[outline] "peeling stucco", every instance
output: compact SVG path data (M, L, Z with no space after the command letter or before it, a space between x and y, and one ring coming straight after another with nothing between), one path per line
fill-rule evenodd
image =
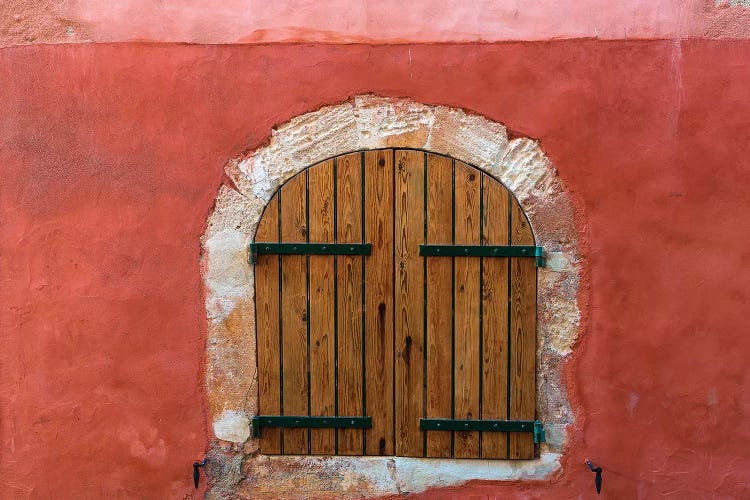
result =
M202 268L206 291L206 312L208 323L206 387L214 437L211 451L226 464L242 457L241 483L215 478L214 496L221 497L241 490L255 498L292 497L303 488L308 496L326 496L334 492L355 492L358 497L419 491L438 486L458 485L474 479L507 480L548 478L559 469L569 427L574 420L562 375L562 366L571 354L578 335L580 315L577 296L581 267L571 202L555 170L537 142L523 137L510 140L503 125L455 108L425 105L408 100L365 95L294 118L273 130L269 144L227 163L226 173L238 190L222 186L203 238ZM547 427L547 442L541 445L541 458L524 462L494 462L491 468L486 461L362 457L269 457L257 454L258 442L248 439L246 421L257 413L257 397L253 276L247 261L247 249L265 205L278 187L301 170L328 158L353 151L389 147L407 147L447 155L478 167L504 183L514 193L528 217L537 241L549 254L549 264L539 270L538 287L537 414Z

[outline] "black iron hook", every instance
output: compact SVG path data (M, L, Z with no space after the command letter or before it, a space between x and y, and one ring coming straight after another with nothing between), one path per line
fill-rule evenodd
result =
M198 489L199 485L200 475L199 468L205 466L209 458L205 457L202 461L193 463L193 476L195 488Z
M592 473L593 472L596 474L595 479L595 486L598 495L601 491L602 479L602 467L595 467L589 459L586 459L585 463Z

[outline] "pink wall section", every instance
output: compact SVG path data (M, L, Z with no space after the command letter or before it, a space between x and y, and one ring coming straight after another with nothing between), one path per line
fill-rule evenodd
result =
M678 38L750 38L750 0L474 0L372 0L360 1L342 0L310 1L224 0L216 2L201 0L162 1L146 0L8 0L0 13L0 45L52 42L96 41L101 42L144 40L171 42L209 43L323 42L338 43L415 43L501 41L506 40L543 40L573 38L629 39Z
M580 41L470 45L368 46L364 45L166 46L144 44L35 46L0 50L0 413L0 498L192 498L191 463L203 455L208 434L202 374L206 328L199 266L199 238L221 182L224 161L266 141L273 126L303 113L366 91L467 108L504 123L519 134L538 138L578 203L587 277L581 298L590 305L582 336L565 374L577 420L560 476L542 483L484 484L426 493L420 498L593 498L593 475L582 466L586 456L605 467L603 498L749 498L750 398L747 358L750 346L746 325L750 276L748 189L750 182L750 93L750 41L693 41L682 42Z

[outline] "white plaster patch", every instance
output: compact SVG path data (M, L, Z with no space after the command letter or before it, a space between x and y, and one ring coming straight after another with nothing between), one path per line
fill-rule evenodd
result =
M236 410L225 410L218 419L214 420L213 425L214 435L220 440L238 443L243 443L250 437L250 421L244 411Z
M503 461L427 459L420 459L400 457L395 457L395 478L400 492L420 492L431 488L453 486L459 485L471 480L492 480L501 481L530 479L537 480L549 478L560 466L560 455L556 453L543 453L539 460Z
M367 149L381 148L391 146L405 136L410 136L413 146L420 148L425 147L434 119L434 113L430 107L410 101L401 101L372 95L356 97L354 101L358 132L360 136L360 147Z
M436 107L435 112L435 122L433 126L425 149L447 155L486 170L494 166L505 156L508 144L506 128L500 124L491 122L480 116L468 114L461 110L443 107Z
M208 255L207 261L207 267L204 273L204 280L207 291L206 307L209 320L214 323L222 321L231 313L238 301L251 296L252 288L252 269L247 263L247 236L241 232L232 230L224 230L216 233L203 244Z
M269 145L254 152L248 157L228 164L227 172L243 192L249 192L263 200L268 201L276 190L284 181L305 168L328 158L356 150L360 144L356 115L351 102L342 105L325 107L319 110L296 118L274 131Z
M555 172L540 147L538 142L527 138L520 138L510 142L506 153L499 165L495 166L492 173L499 177L502 181L513 193L526 210L526 200L533 195L541 197L548 196Z
M541 344L545 347L551 349L562 356L568 356L572 351L572 347L577 337L571 337L568 333L572 330L577 330L580 322L580 312L574 299L570 300L560 300L539 305L545 309L544 314L539 314L540 317L549 317L550 321L547 323L539 322L538 328L541 339Z
M569 271L573 268L574 262L574 256L568 252L545 252L545 269L554 272L560 272Z
M343 499L360 498L377 495L402 495L422 492L432 488L458 486L473 480L503 481L548 479L559 470L561 455L557 453L542 453L540 459L516 461L459 460L400 457L347 457L337 456L315 457L287 456L260 456L253 460L244 486L253 493L253 498L298 498L300 493L295 494L279 489L278 485L291 483L304 485L304 496L310 498L325 498L333 496Z
M229 230L237 231L249 238L260 218L266 203L258 198L244 195L226 186L221 186L219 193L215 201L215 208L208 220L207 229L201 240L202 246L206 249L206 241L214 236L217 232Z
M567 424L545 423L544 427L545 433L545 446L550 447L548 448L561 450L566 442L567 440L567 430L568 426ZM547 454L542 453L542 458ZM550 455L554 455L554 453L550 453Z

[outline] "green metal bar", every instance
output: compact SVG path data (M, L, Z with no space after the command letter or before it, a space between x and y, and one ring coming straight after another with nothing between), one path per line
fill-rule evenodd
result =
M427 418L422 418L420 421L420 429L431 431L468 431L491 432L532 432L535 436L535 443L537 438L543 440L544 436L543 424L539 421L527 420L477 420L455 419Z
M544 251L542 247L513 245L502 246L486 245L420 245L420 256L451 257L532 257L536 258L536 262L539 267L544 266Z
M305 242L291 243L257 242L249 244L249 257L250 263L255 263L257 255L266 254L291 255L371 255L372 243L309 243Z
M534 443L540 443L545 442L546 437L544 428L542 422L538 421L534 421Z
M261 428L265 427L288 428L349 428L368 429L372 428L372 417L370 416L305 416L294 416L281 415L277 416L256 416L252 417L252 429L253 437L259 437Z

